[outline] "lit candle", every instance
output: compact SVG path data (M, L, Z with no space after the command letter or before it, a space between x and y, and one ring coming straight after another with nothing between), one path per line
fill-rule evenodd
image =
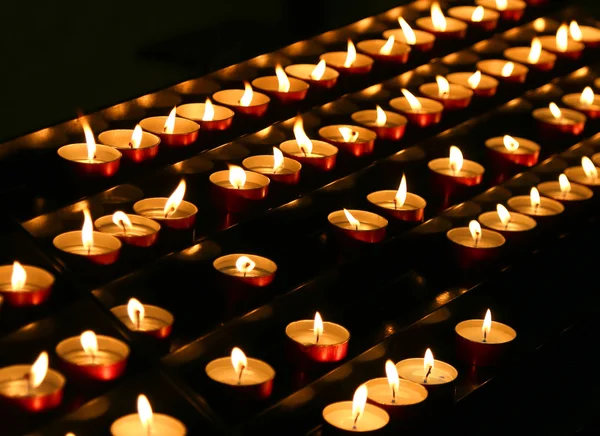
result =
M171 334L174 318L172 314L166 310L157 306L149 305L144 305L137 299L131 298L127 305L122 305L112 308L111 311L124 325L132 331L160 339L166 338Z
M542 49L542 45L539 37L532 38L531 47L512 47L505 50L503 54L508 59L514 62L527 65L539 71L549 71L553 69L556 61L556 55L547 51Z
M595 95L591 87L587 86L580 94L576 93L564 95L562 99L564 104L578 111L583 113L588 117L592 119L600 118L600 96Z
M261 287L269 285L274 280L277 269L277 265L271 260L261 256L249 254L231 254L217 258L213 263L214 269L221 274L223 278L230 279L236 282L240 282L252 286Z
M473 186L480 184L485 170L480 164L472 161L463 159L463 155L459 148L455 146L450 146L449 158L438 158L429 162L428 166L434 178L434 183L441 185L443 187L452 187L456 185Z
M324 140L340 149L344 150L357 157L361 157L372 153L377 135L374 131L363 127L350 125L331 125L323 127L319 130L319 136Z
M488 228L498 232L505 237L511 237L525 235L524 233L534 229L537 224L535 220L529 216L518 213L511 213L501 204L497 204L497 210L483 213L478 217L478 221L483 225Z
M451 39L462 39L465 37L468 24L458 19L445 17L438 2L433 2L431 5L431 16L418 18L416 21L417 26L426 31L431 33L437 37Z
M318 64L296 64L290 65L285 68L285 72L290 76L305 81L311 86L318 88L331 88L335 86L338 80L339 74L335 69L327 67L325 60L320 60Z
M164 144L171 147L179 147L189 145L197 141L200 125L193 121L188 119L175 116L178 108L174 107L168 116L157 116L144 119L139 123L142 129L159 137Z
M296 160L303 164L310 165L324 171L329 171L335 167L338 149L327 142L309 139L304 130L302 117L298 116L295 120L293 128L295 139L285 141L280 144L280 148L284 155Z
M421 127L426 127L430 125L440 123L444 105L435 100L422 97L416 97L406 89L402 89L403 97L399 97L392 99L389 103L391 107L406 116L411 123Z
M569 32L571 37L574 41L583 42L586 47L592 47L594 48L600 46L600 29L590 26L581 26L574 20L570 22L569 28Z
M348 401L333 403L324 408L322 414L326 426L331 427L334 431L346 433L373 432L384 428L389 422L389 416L387 412L381 408L367 403L368 394L368 390L367 386L363 384L356 390L352 402Z
M476 67L484 73L499 79L505 82L524 83L526 79L528 71L527 67L521 64L510 61L495 59L490 59L477 62Z
M586 186L575 183L571 183L565 174L560 174L558 180L559 181L553 181L543 182L537 185L538 191L543 195L556 200L564 204L573 204L573 202L579 202L591 199L593 195L593 191Z
M358 210L350 210L345 209L333 212L328 215L328 220L331 227L337 234L341 235L346 239L351 239L367 243L376 243L382 241L385 237L388 221L384 218L376 214L370 212Z
M306 96L309 88L309 84L299 79L293 77L289 78L279 63L275 68L276 76L270 76L260 77L252 81L252 86L270 96L280 102L285 104L303 100Z
M138 413L127 415L116 420L111 426L110 431L112 436L148 436L152 435L169 436L186 436L187 430L184 424L176 418L163 414L157 414L153 413L150 403L145 395L138 395L137 408Z
M522 214L535 217L539 219L554 217L560 214L564 211L564 206L558 201L545 197L541 197L537 188L532 187L529 197L525 195L512 197L506 202L510 208Z
M600 166L600 153L597 153L592 156L592 160L595 166Z
M321 55L319 60L324 60L327 64L339 72L343 74L353 75L366 74L370 72L374 61L371 57L360 53L356 53L356 48L353 43L349 38L347 46L347 52L328 52Z
M557 31L556 36L552 36L548 35L539 37L542 47L546 50L555 54L560 57L575 60L581 56L585 46L584 44L569 38L569 26L564 22Z
M408 119L402 115L388 111L384 111L378 104L375 110L364 110L352 113L351 117L354 122L375 132L379 139L383 140L398 141L404 134Z
M421 197L415 194L407 192L407 185L404 173L397 191L391 190L384 190L371 193L367 196L367 200L372 204L376 206L387 215L402 221L417 222L421 222L424 217L424 212L426 205L426 201Z
M468 23L473 28L482 29L480 30L489 31L494 30L497 26L500 15L497 11L491 9L487 9L480 5L478 6L459 6L448 9L448 14L452 17Z
M476 4L488 9L496 10L500 13L500 17L504 20L511 21L519 21L523 16L526 6L526 2L519 0L476 0Z
M571 167L565 169L564 173L570 181L596 189L600 188L599 168L595 166L593 161L584 155L581 160L581 166Z
M473 91L463 86L449 83L447 79L442 76L436 75L436 83L425 83L419 87L419 91L427 97L443 104L444 108L448 110L461 109L468 107L471 101L473 95Z
M0 266L0 294L3 298L3 301L12 306L19 307L39 305L47 301L50 296L54 282L54 276L44 269L28 265L22 265L16 261L11 265L6 265Z
M477 220L471 220L468 227L459 227L449 230L446 235L456 253L456 259L461 267L468 268L481 262L489 261L497 257L499 253L506 241L502 234L493 230L483 229Z
M169 198L160 197L144 199L137 202L132 206L136 214L149 219L154 220L167 227L175 229L188 229L194 226L198 209L194 204L183 200L185 195L186 187L185 180L182 179L177 187Z
M549 136L557 134L578 135L582 133L585 127L586 116L579 112L571 109L560 108L553 102L546 108L539 108L534 110L532 114L537 123L541 133Z
M251 86L248 82L244 82L244 90L236 89L230 89L217 91L213 96L213 99L218 103L231 109L236 113L253 117L261 117L266 113L271 99L265 94L258 92L254 92Z
M521 137L513 137L509 135L491 138L485 141L485 145L491 156L493 162L502 164L502 166L514 164L522 166L531 167L538 162L540 147L537 143Z
M209 178L211 185L211 196L214 204L227 211L232 212L243 212L253 207L257 202L267 197L270 181L269 177L259 173L251 171L246 171L242 168L234 165L229 165L229 169L212 173Z
M235 112L227 107L220 105L216 105L211 102L210 98L206 97L205 103L191 103L178 106L176 112L178 116L189 119L199 124L202 130L211 131L220 131L228 129L232 124Z
M448 74L446 78L452 84L460 85L461 86L472 89L475 94L476 95L484 97L490 97L496 94L498 83L496 79L490 76L483 74L479 70L474 73L466 72L457 72Z
M297 184L300 179L300 173L302 166L298 161L290 158L284 157L282 152L277 147L273 147L273 155L262 155L247 157L242 163L243 167L250 171L262 174L268 177L273 181L288 184Z
M374 39L361 41L357 44L357 48L362 52L365 53L375 60L386 63L403 64L408 61L409 53L411 49L409 45L401 42L397 42L394 35L390 35L386 40Z
M304 320L293 322L287 325L285 332L290 341L297 356L300 356L314 362L337 362L342 360L346 357L350 335L349 331L342 326L331 322L323 322L320 314L316 312L314 320Z
M118 238L123 242L130 245L140 247L148 247L154 245L158 237L158 233L160 229L160 225L155 221L139 215L126 214L120 210L111 215L103 216L95 221L94 225L98 231Z
M125 129L109 130L99 134L98 139L102 144L115 148L126 158L137 163L152 159L157 155L159 150L160 138L152 133L144 132L139 124L133 130Z
M511 346L517 335L516 331L509 326L492 320L491 316L491 312L488 308L484 320L476 319L463 321L456 325L455 330L457 341L457 354L459 358L468 364L482 366L490 366L499 364L507 357Z
M382 34L386 39L392 36L396 39L396 41L404 43L417 50L423 52L429 51L433 48L435 41L435 36L431 33L420 30L415 30L405 21L403 17L398 17L399 29L393 29L387 30Z

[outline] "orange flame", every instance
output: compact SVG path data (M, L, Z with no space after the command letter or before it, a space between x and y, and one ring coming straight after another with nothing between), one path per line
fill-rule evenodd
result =
M214 119L214 113L215 115L214 107L210 99L210 98L207 97L205 102L204 111L202 118L202 121L213 121Z
M464 162L462 153L459 148L455 146L451 146L449 156L449 166L455 174L459 172L462 168Z
M347 45L347 55L344 63L344 67L346 68L350 68L355 61L356 59L356 49L354 43L349 38Z
M182 179L178 186L172 194L168 199L163 210L165 218L167 218L171 215L175 213L178 208L183 200L186 190L186 182Z
M275 70L278 82L278 91L282 93L286 93L289 92L290 88L290 82L288 77L280 64L277 64Z
M415 33L408 23L405 21L403 17L398 17L398 21L404 35L407 44L412 45L416 44L416 37Z
M27 274L25 270L19 262L14 261L13 265L13 269L11 279L11 290L22 290L26 283L27 278Z
M390 55L392 51L395 42L395 38L394 35L391 35L386 42L381 48L379 52L380 54L385 55Z
M163 130L164 133L169 134L173 134L175 126L176 111L176 107L174 107L171 111L165 122Z
M318 343L320 338L322 337L324 330L323 322L321 316L318 311L317 313L316 311L313 326L313 331L315 342L316 343Z
M316 81L321 80L326 70L326 62L325 60L321 60L310 74L311 79Z
M239 102L240 106L246 107L250 105L252 101L253 97L253 91L251 85L247 82L245 80L244 84L245 90Z

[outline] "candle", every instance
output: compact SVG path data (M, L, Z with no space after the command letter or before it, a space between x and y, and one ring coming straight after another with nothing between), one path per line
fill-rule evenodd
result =
M460 109L468 107L471 101L473 91L463 86L449 83L444 77L437 75L436 78L436 83L425 83L419 87L419 91L427 97L442 103L445 109L449 110Z
M445 17L441 10L440 5L436 2L431 3L431 16L418 18L416 21L417 26L426 31L440 38L451 39L462 39L466 36L467 24L459 19Z
M137 406L138 413L127 415L118 419L111 425L110 430L112 436L148 436L152 435L169 436L186 436L187 430L184 424L176 418L163 414L157 414L153 413L150 403L145 395L138 395Z
M592 156L592 160L595 165L596 166L600 166L600 153L597 153Z
M246 395L253 399L266 399L271 395L275 374L275 370L267 363L254 358L247 358L240 348L234 347L230 357L219 358L209 362L205 369L207 376L212 380L229 389L235 389L235 392Z
M324 60L329 65L340 73L350 75L360 75L370 73L374 60L370 57L360 53L356 53L356 49L352 41L349 38L347 45L347 52L328 52L321 55L319 60Z
M56 248L66 253L83 257L96 264L104 265L108 265L117 261L121 247L121 242L116 237L99 232L93 231L93 222L89 210L85 209L83 212L84 216L84 223L81 231L73 231L64 233L59 235L54 238L53 243Z
M540 108L533 110L532 115L537 123L540 133L546 136L552 136L557 134L578 135L582 133L585 127L586 116L575 110L560 108L552 101L547 108Z
M503 54L508 59L512 61L527 65L539 71L549 71L553 69L556 61L556 55L542 49L542 45L539 38L536 37L532 39L531 47L512 47L505 50Z
M3 301L12 306L17 307L34 306L42 304L48 300L50 296L54 282L54 276L44 269L28 265L22 265L16 261L11 265L6 265L0 266L0 294L3 298Z
M79 121L83 128L86 143L78 143L66 145L59 148L57 152L59 156L69 163L75 173L81 176L100 177L109 177L114 175L119 168L122 154L117 149L110 147L96 144L92 130L84 117L80 116Z
M338 362L346 358L350 336L349 331L342 326L331 322L323 322L320 314L316 312L314 320L304 320L293 322L287 325L285 332L291 343L293 348L294 354L313 362Z
M357 123L374 131L379 139L383 140L398 141L404 134L408 120L406 117L393 112L385 111L378 105L377 105L375 110L364 110L356 112L351 115L352 120Z
M559 181L553 181L543 182L537 185L538 191L543 195L561 202L561 203L566 204L588 200L593 197L593 191L586 186L575 183L570 183L569 180L565 174L560 174L558 180Z
M504 20L511 21L519 21L523 16L526 6L526 2L519 0L476 0L476 4L488 9L496 10L500 13L500 17Z
M595 95L591 87L588 86L583 90L581 94L574 93L563 96L562 101L564 104L578 111L583 113L588 117L592 119L600 118L600 96Z
M581 26L574 20L570 22L569 31L571 38L575 41L584 43L586 47L590 47L594 48L600 46L600 29L595 27L587 26Z
M430 51L433 47L435 42L435 36L431 33L420 30L415 30L405 21L403 17L398 17L398 20L400 27L399 29L392 29L384 31L383 35L386 39L392 36L395 36L396 41L408 44L410 47L422 52Z
M478 6L461 6L453 7L448 10L448 14L452 17L468 23L472 28L480 29L484 31L493 31L497 26L500 15L497 11L491 9L487 9L480 5Z
M496 94L498 82L494 77L482 74L479 70L474 73L466 72L457 72L448 74L446 78L452 84L460 85L461 86L472 89L475 95L485 97L490 97Z
M468 227L459 227L449 230L446 235L448 239L452 244L452 248L456 253L456 259L461 267L466 268L470 267L479 262L489 261L497 256L506 241L502 234L492 230L482 229L478 221L471 220Z
M217 258L213 263L214 269L222 275L221 277L231 281L257 287L263 287L271 284L275 277L277 266L272 260L261 256L249 254L230 254Z
M410 122L420 127L426 127L430 125L440 123L444 105L435 100L422 97L416 97L406 89L402 89L403 97L399 97L392 99L389 103L391 107L405 115Z
M270 181L269 177L259 173L250 171L245 171L240 167L233 165L229 165L229 170L218 171L210 175L209 179L211 183L211 196L214 204L227 211L232 212L243 212L253 207L257 202L267 197Z
M361 41L357 45L358 50L368 55L375 60L386 63L403 64L408 61L409 54L411 49L409 45L402 42L397 42L394 35L390 35L386 40L374 39Z
M525 83L528 71L527 67L521 64L510 61L495 59L490 59L477 62L476 67L484 73L499 79L505 82L518 83Z
M292 77L288 77L280 64L277 64L275 71L277 76L270 76L260 77L252 81L252 86L263 92L273 98L284 104L295 102L303 100L306 96L309 88L309 84L299 79Z
M367 196L367 200L387 215L402 221L415 222L421 222L424 217L424 212L426 205L426 201L418 195L407 192L407 185L404 173L397 191L391 190L384 190L371 193Z
M94 225L98 231L115 237L122 241L123 243L138 247L148 247L154 245L158 237L158 233L160 229L160 225L155 221L140 215L125 214L123 211L117 211L112 215L104 216L96 220Z
M595 166L591 159L585 156L581 160L581 166L567 168L564 172L567 177L570 181L596 189L600 188L600 178L598 175L599 168Z
M140 123L142 129L158 136L165 145L172 147L188 146L197 140L200 125L193 121L188 119L175 116L178 108L174 107L168 116L159 116L143 119Z
M480 164L469 160L464 160L462 153L459 148L451 145L450 149L449 158L438 158L427 163L433 177L434 185L439 185L444 188L452 188L457 185L472 186L480 184L485 170Z
M545 35L539 37L542 47L546 50L553 53L562 58L574 60L580 58L585 47L583 43L570 39L569 38L569 28L566 23L563 23L557 31L556 36Z
M232 124L235 112L227 107L213 104L208 96L204 103L190 103L177 107L176 114L181 117L189 119L199 124L202 130L211 131L220 131L227 130Z
M160 339L164 339L170 336L174 319L173 315L165 309L151 305L144 305L137 299L131 298L127 305L122 305L112 308L111 311L127 328L134 332Z
M323 171L329 171L335 167L338 150L338 148L324 141L313 140L309 139L304 130L303 125L303 121L301 116L297 116L294 123L293 129L295 140L287 140L280 144L280 148L283 154L298 161L302 164L309 165Z
M243 167L250 171L262 174L268 177L272 181L288 184L297 184L300 179L300 173L302 166L298 161L283 156L283 154L277 147L273 147L273 156L262 155L247 157L242 163Z
M564 206L559 202L546 197L540 197L539 191L533 186L529 196L516 196L509 199L507 203L510 208L522 214L535 217L538 219L542 219L550 217L554 217L560 214L564 211Z
M376 243L381 241L385 238L388 221L384 218L376 214L367 211L342 209L328 214L328 220L330 227L334 230L336 235L340 235L345 239L350 239L367 243Z
M509 135L491 138L485 141L485 145L490 155L491 161L499 164L503 168L507 163L509 166L514 164L528 167L532 167L538 162L540 147L537 143L521 137L513 137Z
M483 225L488 228L498 232L505 237L512 237L524 235L535 228L537 224L535 220L529 216L518 213L511 213L501 204L497 204L497 212L492 211L483 213L478 217L478 221Z
M213 99L218 103L231 109L236 113L253 117L261 117L266 113L271 99L265 94L258 92L254 92L251 86L248 82L244 82L245 90L233 89L221 90L213 94Z
M510 347L517 335L516 331L509 326L492 320L491 316L491 312L488 308L484 320L476 319L463 321L456 325L455 329L457 341L457 354L460 359L469 364L480 366L490 366L499 364L506 358L510 350Z
M387 412L381 408L367 403L368 394L368 390L367 386L363 384L356 390L352 402L348 401L333 403L324 408L322 413L326 427L335 432L351 433L366 432L375 432L385 427L389 422L389 416Z
M112 147L118 150L125 158L137 163L152 159L158 154L160 138L154 134L143 131L140 125L136 125L135 129L119 129L106 131L99 134L98 139L102 144Z
M48 368L48 354L44 350L32 365L16 365L0 368L0 394L7 403L28 412L43 412L58 407L62 401L64 385L66 381L63 375L58 372Z
M330 125L320 129L318 133L321 138L340 149L344 150L357 157L361 157L372 153L377 135L374 131L363 127L350 125Z
M136 214L155 221L170 228L177 229L188 229L194 226L198 209L194 204L183 200L185 195L186 187L185 180L182 179L177 187L169 198L160 197L144 199L137 202L132 206Z
M335 86L338 80L339 74L335 69L327 67L325 60L320 60L318 64L296 64L290 65L285 68L285 72L290 76L305 81L311 86L317 88L331 88Z

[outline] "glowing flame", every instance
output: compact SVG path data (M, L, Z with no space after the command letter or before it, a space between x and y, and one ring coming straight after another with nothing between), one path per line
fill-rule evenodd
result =
M90 251L94 244L93 225L91 215L88 209L83 209L84 218L84 222L82 228L82 244L84 248L88 251Z
M506 207L501 204L497 204L497 211L499 218L503 225L507 226L511 219L511 216L509 212Z
M164 133L169 134L173 134L175 126L176 111L176 107L174 107L171 111L165 122L163 130Z
M163 210L165 218L166 218L176 212L176 211L183 200L185 194L186 188L186 182L182 179L178 186L172 194L168 199Z
M403 18L404 17L398 17L398 21L404 35L407 44L412 45L416 44L416 36L413 30L410 26Z
M87 149L87 154L88 160L92 161L95 157L96 153L96 144L93 133L87 121L84 117L79 117L79 120L82 126L84 132Z
M476 89L480 83L482 75L480 71L478 70L472 75L467 79L467 81L469 85L472 89Z
M536 37L532 39L531 47L528 56L528 62L532 64L536 64L539 60L541 55L542 50L542 46L541 42L539 38Z
M149 401L145 395L142 394L138 396L137 405L137 409L139 418L145 433L150 434L152 433L151 430L153 422L153 412Z
M438 86L438 96L441 98L447 97L449 93L450 87L449 83L445 77L437 75L436 77L436 81Z
M326 70L326 62L325 60L321 60L310 74L311 79L316 81L321 80Z
M546 22L544 18L539 18L535 20L534 19L533 26L534 30L538 32L542 32L545 31L546 27Z
M303 122L302 117L298 116L294 123L293 130L296 141L300 149L304 154L309 155L313 149L313 145L311 141L306 134L303 127Z
M319 340L322 335L324 330L323 323L321 316L318 311L316 312L314 320L313 331L315 342L317 344Z
M582 105L588 106L594 103L595 97L595 95L591 87L587 86L582 92L579 100Z
M352 410L352 418L356 426L362 417L367 400L368 395L368 391L367 386L363 384L356 390L353 397Z
M404 88L400 90L406 99L409 105L413 111L418 111L422 110L422 105L419 101L417 97L416 97L409 91Z
M471 21L474 22L481 22L484 16L484 9L482 6L478 6L473 12L471 17Z
M359 136L359 132L355 131L352 129L348 127L339 127L338 130L344 141L344 142L348 142L352 143L356 141L357 140Z
M273 167L273 172L276 172L283 168L284 164L284 158L283 154L277 147L273 147L273 158L274 162Z
M136 125L132 133L131 139L129 144L131 148L135 149L139 148L142 139L143 133L142 129L140 125Z
M82 347L86 354L90 355L93 358L97 354L98 350L98 344L96 335L93 331L89 330L82 333L80 337L80 340Z
M238 189L242 189L245 185L247 177L245 171L241 167L233 165L229 165L229 181L234 188Z
M254 261L248 257L246 256L240 256L236 261L236 269L241 273L246 274L254 269L256 265Z
M582 33L580 28L577 22L573 20L573 21L570 22L569 28L569 32L572 39L576 41L582 41Z
M385 369L388 383L392 392L392 396L394 401L397 393L399 391L400 383L398 372L395 365L391 360L387 360L385 365Z
M355 61L356 59L356 49L353 42L349 39L348 41L347 48L347 55L344 63L344 67L346 68L350 68Z
M558 51L562 52L566 52L568 48L568 43L569 29L565 22L559 28L556 34L556 44Z
M596 179L598 176L598 170L595 166L591 159L588 159L590 158L584 156L581 161L581 165L585 174L588 178Z
M552 101L549 105L549 109L554 118L557 119L557 120L562 118L562 112L558 106L554 103Z
M482 331L484 339L485 340L489 334L491 329L492 323L491 313L490 309L488 309L485 316L482 326Z
M403 175L401 181L399 185L399 188L396 193L394 201L397 208L403 206L406 200L407 194L407 187L406 178L404 174Z
M562 194L566 195L567 194L571 191L571 185L566 175L564 174L560 174L558 179L560 188Z
M125 213L121 211L118 211L113 214L112 219L113 223L119 227L125 229L130 229L132 228L132 224L130 219L129 218Z
M503 144L507 150L512 152L516 151L519 147L520 145L518 141L511 136L509 135L504 135L503 140Z
M358 228L360 225L360 221L357 220L348 210L344 208L344 213L348 221L354 228L358 229Z
M446 19L440 7L439 3L435 2L431 6L431 18L434 29L439 32L445 32L447 27Z
M385 112L378 104L376 107L376 112L377 114L375 124L380 127L385 125L387 121L387 117Z
M430 368L433 369L434 367L434 357L431 350L428 348L425 353L424 360L424 369L426 374L428 372Z
M231 354L231 361L235 372L238 376L241 381L242 372L246 369L248 365L246 356L242 350L237 347L233 347Z
M390 55L393 48L395 42L395 38L394 35L391 35L386 42L381 48L379 52L380 54L385 55Z
M482 234L482 230L480 224L475 220L471 220L469 224L469 230L473 239L476 244L480 241Z
M530 203L533 208L536 209L540 206L541 202L541 200L539 192L537 188L533 187L532 186L530 193Z
M449 166L454 173L458 173L462 169L463 163L463 157L462 153L459 148L455 146L451 146L449 154Z
M496 9L500 11L503 11L507 9L508 5L508 0L496 0Z
M252 101L253 97L253 91L251 86L248 82L244 82L245 91L244 92L239 102L240 106L246 107L250 105Z
M504 77L508 77L513 73L515 66L513 62L506 62L503 67L501 71L501 76Z
M211 98L206 98L204 109L204 112L202 117L202 121L212 121L214 118L215 110L214 112L214 107L210 99Z
M284 93L285 93L289 92L290 88L290 82L288 77L280 64L278 64L275 69L276 74L278 82L278 91Z
M47 352L43 351L39 356L33 364L30 370L29 377L29 381L32 388L36 388L42 384L46 376L48 370L49 358Z
M23 289L27 279L27 274L25 270L19 262L14 261L13 265L13 269L11 279L11 284L12 290L19 290Z
M127 311L129 318L134 325L135 326L139 326L143 320L145 316L145 311L144 307L140 301L134 298L131 298L128 303L127 307Z

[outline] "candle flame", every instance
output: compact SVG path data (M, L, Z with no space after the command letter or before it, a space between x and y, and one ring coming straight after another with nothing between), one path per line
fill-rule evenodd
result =
M450 87L449 83L445 77L438 75L436 76L436 80L438 87L438 96L441 98L447 97L449 93Z
M118 211L113 214L112 219L113 223L119 227L122 228L131 229L132 227L132 223L128 216L124 212L120 211Z
M310 74L311 79L316 81L321 80L326 70L326 62L325 60L321 60Z
M513 73L515 66L515 64L514 63L509 61L505 63L501 71L501 76L504 77L508 77Z
M168 199L163 210L165 218L166 218L176 212L176 211L183 200L186 190L186 182L182 179L178 186Z
M563 23L557 31L556 36L556 45L559 52L566 52L568 48L568 43L569 29L566 23Z
M301 151L307 155L311 153L313 149L313 145L311 141L306 134L303 127L303 121L301 116L297 116L293 126L293 130L296 141Z
M145 395L142 394L138 396L137 403L137 409L139 418L146 434L151 434L151 429L153 422L153 412L149 401Z
M490 309L488 309L485 316L482 326L482 331L484 339L488 336L491 330L492 322L491 312Z
M449 166L454 173L458 173L462 168L464 162L462 153L459 148L455 146L451 146L449 154Z
M582 105L588 106L594 103L595 97L595 95L591 87L587 86L582 92L579 100Z
M407 44L412 45L416 44L416 37L415 33L409 24L405 21L403 17L398 17L398 21L404 35Z
M508 5L508 0L496 0L496 9L500 11L503 11L507 9Z
M541 204L541 200L539 192L537 188L536 187L532 187L530 193L530 203L533 208L538 208Z
M49 360L48 354L44 350L39 356L33 364L30 370L29 376L29 380L32 388L36 388L42 384L46 376L48 370Z
M537 18L533 23L533 27L536 32L541 32L545 31L546 27L546 22L544 18Z
M83 209L84 218L84 222L82 228L82 244L85 250L90 251L94 244L93 225L91 215L88 209Z
M542 45L540 39L536 37L534 37L531 43L531 47L528 56L528 62L532 64L536 64L539 60L541 55L542 49Z
M359 136L359 132L355 131L352 129L348 127L339 127L338 130L344 141L344 142L348 142L352 143L356 141L357 140Z
M562 194L566 195L567 194L571 191L571 185L566 175L564 174L560 174L558 179L560 188Z
M391 35L386 42L381 48L379 52L380 54L385 55L390 55L392 51L395 42L395 38L394 35Z
M247 177L245 171L241 167L233 165L229 165L229 180L232 186L237 189L242 189L245 185Z
M169 134L173 134L175 126L176 111L176 107L174 107L171 111L165 122L163 130L164 133Z
M25 285L27 278L27 274L25 270L22 266L18 261L14 261L13 265L13 269L11 279L11 284L12 290L22 290Z
M570 22L569 28L569 32L572 39L576 41L582 41L582 33L578 23L574 20Z
M472 89L476 89L480 83L482 75L480 71L478 70L472 75L467 79L467 81L469 85Z
M509 135L504 135L503 140L503 144L507 150L513 152L515 151L519 148L520 144L516 139Z
M558 120L558 119L562 118L562 112L558 106L553 102L552 101L549 105L549 109L554 118Z
M422 109L422 105L418 99L418 98L414 96L411 92L404 88L400 90L406 99L412 111L418 111Z
M510 214L506 207L501 204L497 204L497 212L500 220L503 225L507 226L511 219L511 215Z
M85 117L81 116L80 115L79 120L81 124L84 132L87 149L87 154L88 160L92 161L95 157L96 153L96 144L93 133L90 126Z
M481 6L479 6L475 8L472 14L471 19L472 22L481 22L484 16L484 8Z
M405 175L403 174L399 187L396 193L394 201L396 206L399 207L403 206L405 203L407 195L407 184Z
M97 354L98 350L98 346L97 337L93 331L89 330L82 333L80 337L80 342L85 353L93 357Z
M246 274L254 269L256 265L256 263L251 259L247 256L240 256L236 261L236 269L241 273Z
M356 49L354 43L349 38L347 45L347 55L344 63L344 67L346 68L350 68L355 61L356 59Z
M395 398L399 390L400 382L398 372L395 365L391 360L387 360L385 364L385 370L389 386L392 392L393 398Z
M375 124L380 127L384 126L386 124L387 120L387 116L384 110L378 105L376 107L376 112L377 114Z
M368 394L368 387L364 384L359 386L355 393L353 397L352 408L352 418L356 426L362 417L367 400Z
M598 176L598 170L592 161L592 160L585 156L583 156L581 161L581 165L585 174L588 178L596 179Z
M434 368L434 357L432 353L431 349L428 348L425 353L424 360L424 369L426 374L429 370L429 368Z
M315 342L316 343L318 343L319 339L323 335L324 329L322 318L318 311L317 313L316 311L315 315L313 327L313 331Z
M439 3L435 2L431 6L431 18L434 29L439 32L445 32L447 27L446 19L440 7Z
M278 91L282 93L286 93L289 92L290 88L290 82L288 77L280 64L277 64L275 70L278 82Z
M469 224L469 230L473 239L476 244L481 240L482 232L482 230L480 224L475 220L471 220Z
M143 132L141 127L138 123L138 125L136 125L132 133L131 139L130 140L130 144L131 148L136 149L140 147L141 142L143 134Z
M344 208L344 213L348 221L354 228L358 229L358 228L360 225L360 221L355 218L348 210Z
M273 172L277 172L278 171L284 167L284 158L283 154L277 147L273 147L273 158L274 162L273 167Z
M127 312L130 319L134 326L136 326L142 322L145 316L145 309L142 303L138 300L134 298L131 298L128 303L127 308Z
M213 121L214 119L214 113L215 115L214 107L210 99L210 98L207 97L205 102L204 111L202 118L202 121Z
M246 107L250 105L252 101L253 97L253 91L251 85L246 80L244 83L245 90L239 102L240 106Z
M247 362L247 358L243 351L237 347L233 347L231 354L231 361L235 372L237 376L241 379L242 372L246 369L248 364Z

